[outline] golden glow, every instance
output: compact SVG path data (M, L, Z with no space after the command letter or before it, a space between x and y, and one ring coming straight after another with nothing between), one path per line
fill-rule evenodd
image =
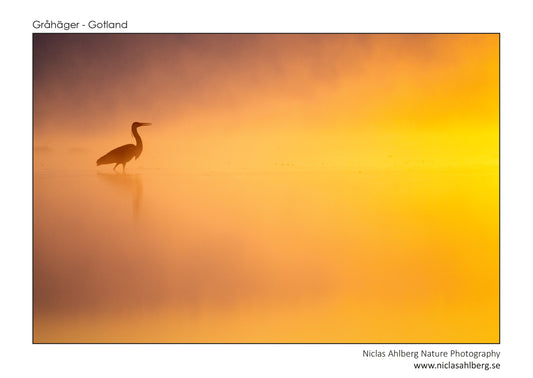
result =
M34 341L40 342L498 342L499 328L499 73L499 35L35 35L34 216ZM145 148L139 160L128 163L126 175L114 174L110 166L95 167L95 160L113 147L133 142L128 132L132 121L153 122L153 127L139 129Z

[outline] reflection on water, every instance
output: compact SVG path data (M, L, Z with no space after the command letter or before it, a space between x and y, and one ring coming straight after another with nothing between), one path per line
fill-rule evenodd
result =
M116 188L116 195L132 198L132 208L134 217L137 218L142 200L142 193L143 189L142 184L142 176L138 174L131 175L129 174L107 173L98 172L98 178L107 183L112 187Z
M35 342L496 342L498 335L498 170L452 172L402 172L258 174L114 174L34 172L34 318Z

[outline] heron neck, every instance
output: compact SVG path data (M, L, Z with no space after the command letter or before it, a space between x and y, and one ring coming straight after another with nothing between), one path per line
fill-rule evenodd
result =
M136 145L141 151L143 146L142 141L136 127L132 127L132 133L136 141Z

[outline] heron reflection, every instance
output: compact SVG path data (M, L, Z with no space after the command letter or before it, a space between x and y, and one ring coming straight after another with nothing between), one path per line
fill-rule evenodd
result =
M99 172L98 176L100 179L116 189L121 195L127 195L132 197L133 216L137 219L141 205L143 193L142 176L137 174L133 175L123 174L123 175L111 173L103 173Z

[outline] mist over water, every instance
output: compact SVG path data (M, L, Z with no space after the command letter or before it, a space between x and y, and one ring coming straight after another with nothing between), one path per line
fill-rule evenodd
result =
M125 174L117 174L109 167L78 172L34 170L34 298L35 342L429 342L494 341L497 336L498 310L498 243L497 170L353 172L218 172L212 173L146 172L134 167Z

